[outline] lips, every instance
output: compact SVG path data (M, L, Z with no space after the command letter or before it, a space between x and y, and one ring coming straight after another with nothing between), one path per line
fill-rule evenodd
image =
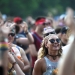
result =
M55 44L52 46L57 47L59 46L59 44Z

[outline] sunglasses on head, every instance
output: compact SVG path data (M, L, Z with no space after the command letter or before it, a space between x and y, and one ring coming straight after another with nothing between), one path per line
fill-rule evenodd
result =
M51 43L55 43L55 41L58 43L60 43L60 39L51 39L49 40Z
M10 36L11 34L12 37L15 36L15 33L9 33L8 36Z
M51 32L44 34L44 36L48 36L50 34L55 34L55 31Z
M50 25L52 23L49 22L47 23L43 23L43 25Z

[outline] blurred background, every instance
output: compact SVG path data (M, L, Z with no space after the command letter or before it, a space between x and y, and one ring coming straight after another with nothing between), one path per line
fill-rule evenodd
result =
M0 0L0 11L3 15L3 17L10 16L8 17L12 16L11 17L19 16L23 18L25 18L29 16L32 16L33 18L37 18L36 17L41 15L42 16L52 16L53 17L54 15L55 19L60 15L63 14L65 14L65 10L67 10L65 8L69 6L70 7L74 9L75 9L75 3L74 5L75 1L75 0Z

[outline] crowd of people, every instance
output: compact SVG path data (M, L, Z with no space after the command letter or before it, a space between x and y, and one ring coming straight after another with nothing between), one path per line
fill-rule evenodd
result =
M74 13L72 9L70 8L68 8L65 16L59 18L58 22L53 19L53 18L41 16L37 17L34 21L30 16L25 22L21 17L14 17L13 19L9 19L3 20L1 16L0 19L0 75L70 75L75 74L75 60L74 56L75 50L75 36L74 32L75 26L75 22Z

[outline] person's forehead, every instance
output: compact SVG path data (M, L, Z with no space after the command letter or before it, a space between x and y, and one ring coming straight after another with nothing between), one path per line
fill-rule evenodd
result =
M52 35L48 37L50 38L48 39L55 39L59 37L56 35Z

